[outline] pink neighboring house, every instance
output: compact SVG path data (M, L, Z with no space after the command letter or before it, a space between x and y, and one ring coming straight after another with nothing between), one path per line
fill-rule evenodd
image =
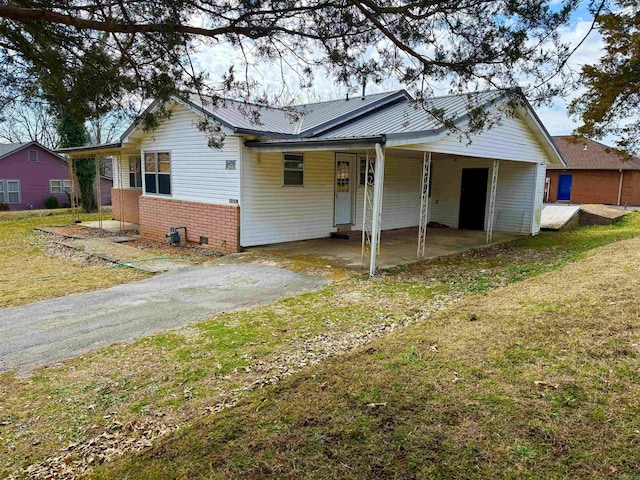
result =
M0 203L7 203L11 210L40 209L45 207L44 203L45 199L51 196L57 197L61 207L69 204L69 199L63 188L69 188L68 163L61 157L36 142L28 142L26 143L0 144Z
M45 208L45 200L51 196L57 197L60 207L69 206L69 198L66 192L70 187L67 161L62 157L36 142L0 144L0 203L7 203L12 210L41 209ZM111 196L112 180L101 176L102 205L111 205Z

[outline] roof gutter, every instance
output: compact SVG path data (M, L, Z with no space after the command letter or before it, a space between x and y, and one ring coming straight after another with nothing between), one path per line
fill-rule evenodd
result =
M264 137L267 136L273 139L301 139L298 135L294 134L290 134L273 132L243 128L238 127L233 129L235 134L244 135L249 135L260 136Z
M244 145L251 148L259 148L270 147L274 148L281 147L303 147L307 146L320 147L327 147L347 145L369 145L378 143L382 144L386 143L386 135L378 135L380 136L346 138L326 139L311 138L286 140L268 140L264 141L254 140L247 140Z
M98 150L111 150L118 149L122 147L122 142L116 142L116 143L96 145L89 145L85 146L64 148L56 150L57 153L71 154L75 153L86 152L90 152Z

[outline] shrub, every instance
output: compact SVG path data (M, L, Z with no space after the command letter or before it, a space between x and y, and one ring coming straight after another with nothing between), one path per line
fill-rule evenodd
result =
M54 209L59 208L59 203L57 198L53 196L49 196L45 201L45 207L48 209Z
M9 205L6 203L0 203L0 211L9 211L10 209Z

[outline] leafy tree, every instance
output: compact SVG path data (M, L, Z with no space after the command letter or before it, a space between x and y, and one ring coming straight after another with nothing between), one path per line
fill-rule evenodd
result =
M93 212L97 211L97 203L94 192L93 187L96 177L95 161L91 158L75 159L74 161L76 177L80 193L82 207L85 212ZM56 126L60 139L60 148L80 146L85 145L88 141L89 137L83 122L76 121L72 116L63 115L58 121Z
M549 82L564 66L571 52L559 37L558 28L566 23L580 0L526 0L420 0L133 0L125 2L106 2L95 0L51 0L36 3L25 0L8 0L0 4L0 91L8 96L53 95L59 97L70 83L86 78L78 92L79 103L72 108L89 112L107 108L137 109L154 97L165 101L172 95L201 95L205 101L218 102L221 96L250 100L260 105L273 102L246 73L231 66L221 79L209 79L195 68L190 58L201 45L223 45L241 50L252 49L247 59L281 62L283 83L294 81L305 87L312 85L314 72L320 67L337 82L348 85L382 81L392 76L408 87L424 107L436 84L447 83L453 93L496 88L527 97L535 103L546 101L559 90ZM143 117L145 127L153 127L166 111ZM212 138L221 136L220 130L204 122L201 126ZM478 115L473 128L483 128L488 119ZM445 125L444 112L430 112ZM605 0L591 0L593 10ZM100 102L92 103L98 93Z
M581 118L584 124L577 129L577 133L598 139L610 134L617 136L617 146L624 151L631 152L640 150L640 14L636 0L618 0L619 11L608 11L597 18L597 27L603 38L605 45L605 53L596 65L585 65L582 70L582 80L587 89L586 94L577 99L571 104L570 111Z

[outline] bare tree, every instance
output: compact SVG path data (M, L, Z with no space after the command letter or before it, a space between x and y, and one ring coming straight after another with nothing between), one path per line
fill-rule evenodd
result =
M18 143L30 141L36 141L50 149L58 148L59 138L56 128L56 119L51 113L47 105L41 102L33 102L31 103L15 103L11 106L4 109L0 115L0 139L10 143Z

